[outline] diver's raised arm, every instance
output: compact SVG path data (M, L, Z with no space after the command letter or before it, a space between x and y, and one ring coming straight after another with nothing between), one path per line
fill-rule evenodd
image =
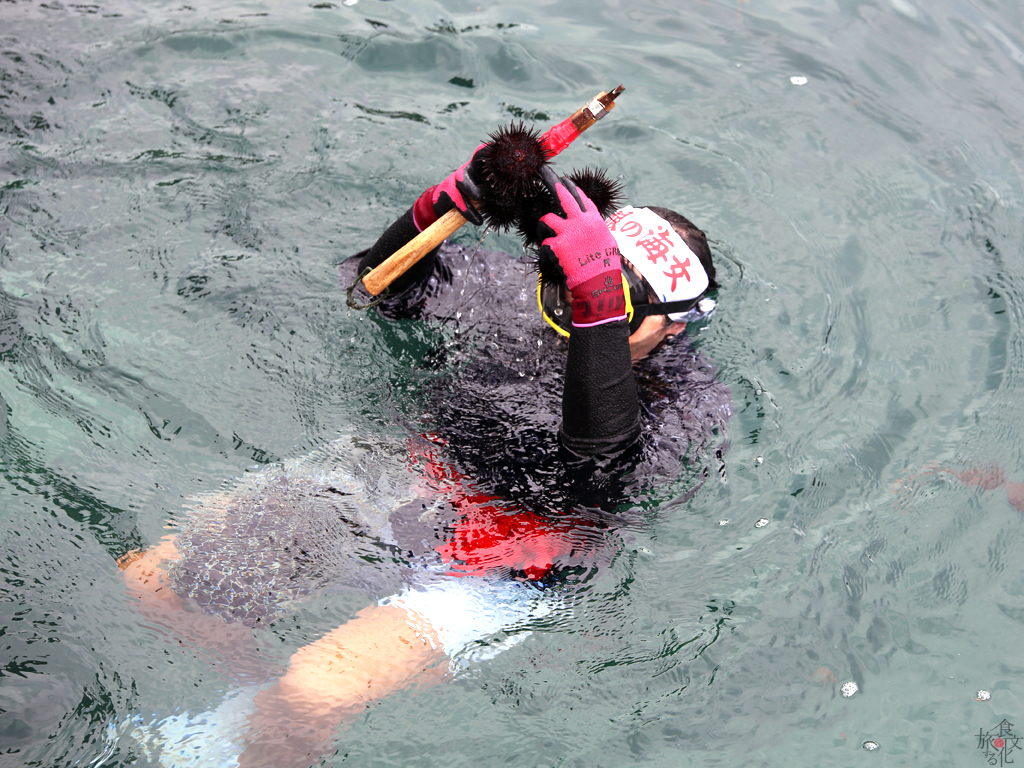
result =
M639 405L629 349L629 330L619 248L593 202L570 181L557 177L546 167L540 175L558 205L555 211L540 218L540 232L544 238L538 251L541 272L562 277L572 299L572 323L562 403L563 422L560 432L561 441L569 450L581 455L601 455L619 452L635 441L640 435Z
M372 247L359 257L358 274L363 274L366 270L375 268L433 224L438 218L451 210L457 210L470 222L478 225L483 222L473 203L482 195L476 177L480 175L480 156L481 144L469 160L449 175L444 181L425 190L410 209L389 226ZM388 290L388 296L397 296L427 279L433 271L437 248L434 248L402 275L393 281Z

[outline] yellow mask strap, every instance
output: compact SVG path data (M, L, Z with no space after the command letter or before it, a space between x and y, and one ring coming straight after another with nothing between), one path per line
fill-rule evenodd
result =
M544 320L559 334L565 337L569 337L571 333L560 326L545 312L542 301L542 292L543 280L539 275L538 280L536 294L538 307ZM632 321L634 310L632 305L629 287L624 273L622 278L624 294L626 305L626 313L628 322Z

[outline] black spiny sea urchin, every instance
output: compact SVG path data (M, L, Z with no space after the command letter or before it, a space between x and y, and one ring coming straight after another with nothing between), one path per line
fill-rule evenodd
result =
M604 169L587 167L581 170L575 170L566 177L587 195L596 206L602 218L607 218L619 208L625 197L623 183L610 178Z
M539 172L549 160L550 154L541 139L540 133L534 128L527 128L521 120L502 127L489 135L488 150L484 158L485 182L492 190L500 194L520 195L531 190Z
M611 179L603 168L586 168L573 171L565 177L583 191L595 205L602 218L607 218L619 208L624 199L623 185L620 181ZM530 197L521 202L518 213L518 231L526 247L538 247L543 239L537 232L538 224L541 217L555 210L557 206L548 189L542 185L538 185L539 189Z
M506 230L516 224L520 217L520 210L539 194L541 187L537 180L538 173L548 162L550 155L536 129L526 127L522 121L510 123L491 134L482 155L483 180L484 193L480 208L482 215L492 227Z

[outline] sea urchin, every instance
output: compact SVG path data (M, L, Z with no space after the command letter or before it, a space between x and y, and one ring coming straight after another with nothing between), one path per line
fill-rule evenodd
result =
M480 211L489 224L495 228L508 230L519 220L520 210L543 189L537 180L537 174L547 163L550 156L537 130L528 128L520 121L505 126L492 133L484 149L480 154L482 170L481 187L484 194L480 202Z
M489 135L488 148L484 158L485 182L494 193L518 196L531 190L538 173L550 158L550 154L541 139L540 133L534 128L527 128L521 120L502 127Z
M596 206L602 218L607 218L619 208L624 198L624 187L621 182L610 178L604 169L587 167L581 170L575 170L567 176Z

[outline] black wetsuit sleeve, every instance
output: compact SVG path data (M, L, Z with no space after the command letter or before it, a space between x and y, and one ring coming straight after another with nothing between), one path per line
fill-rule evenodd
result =
M641 431L639 403L628 344L629 324L623 320L587 328L574 328L570 337L562 404L563 420L560 436L563 445L574 453L585 456L612 455L623 451L638 439Z
M374 268L420 233L413 220L413 209L409 208L402 216L389 226L364 256L360 259L358 269L360 273L368 267ZM396 297L425 282L434 271L437 249L434 249L404 274L393 282L389 288L389 296Z

